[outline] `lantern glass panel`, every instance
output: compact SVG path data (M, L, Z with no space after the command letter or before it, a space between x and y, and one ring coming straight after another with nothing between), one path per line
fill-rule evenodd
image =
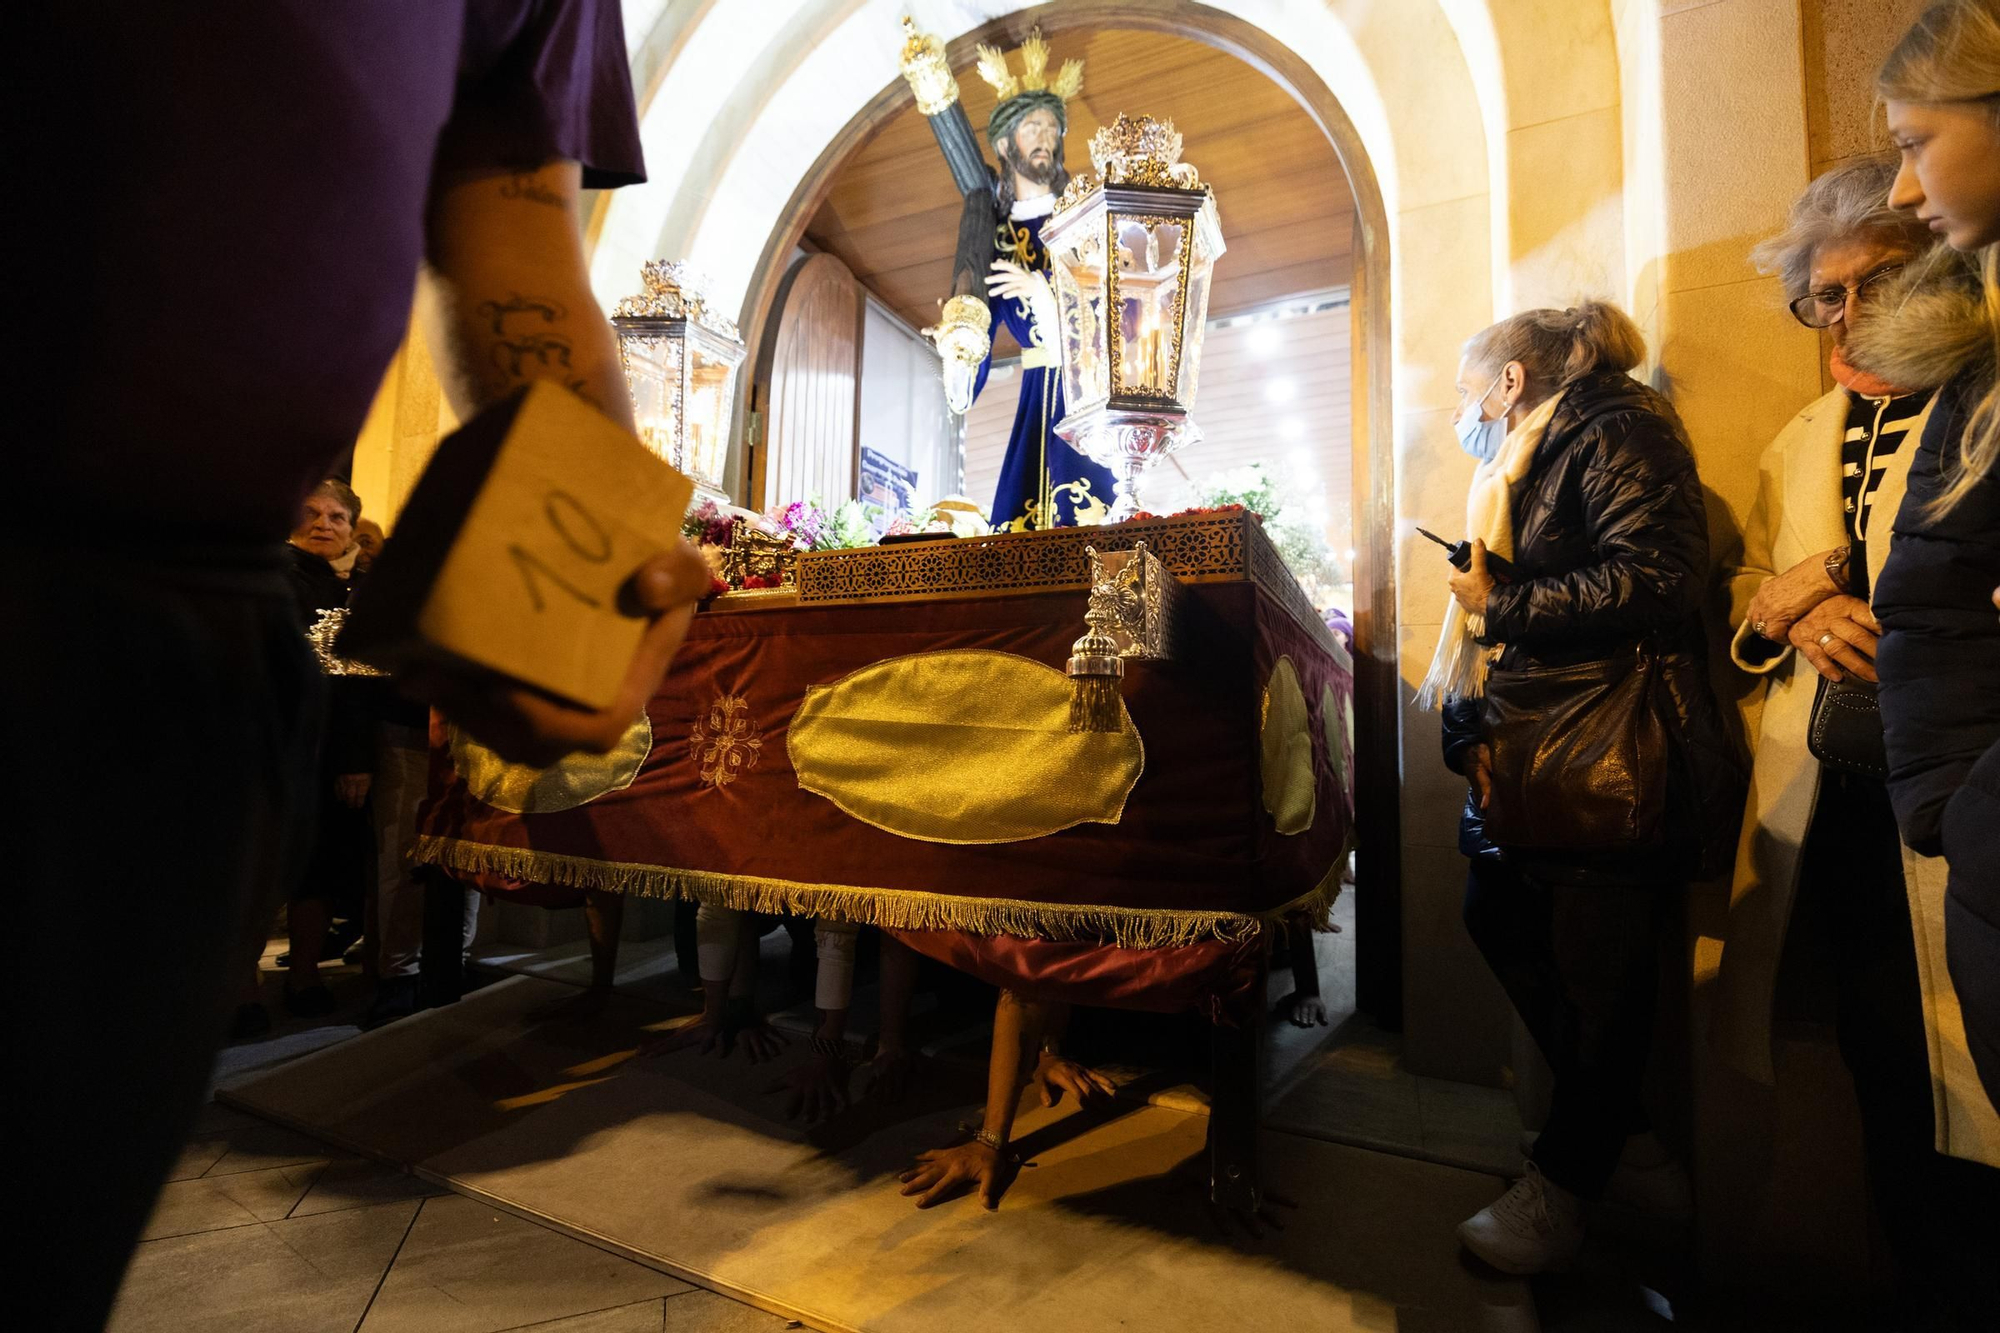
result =
M648 449L669 462L678 462L678 428L682 382L683 341L678 338L649 337L625 335L619 338L639 436Z
M1114 216L1119 260L1115 286L1119 309L1119 341L1116 391L1170 399L1175 396L1175 354L1179 348L1182 323L1181 269L1187 250L1187 221L1172 218Z
M1186 300L1186 315L1176 389L1177 399L1183 408L1193 408L1198 385L1198 372L1207 320L1206 315L1212 261L1203 253L1192 269L1189 276ZM1198 244L1197 252L1207 248Z
M1103 401L1111 390L1103 324L1105 272L1105 233L1101 206L1092 217L1073 224L1051 258L1059 314L1065 402L1072 412L1082 405Z
M734 358L724 359L697 342L690 347L688 384L684 398L685 456L682 469L696 480L715 487L721 484L729 436Z

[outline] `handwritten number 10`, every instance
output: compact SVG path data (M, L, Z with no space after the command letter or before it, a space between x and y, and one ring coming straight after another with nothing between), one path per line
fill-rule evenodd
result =
M610 534L575 498L562 491L551 491L545 499L544 514L550 526L574 555L588 563L603 564L611 560L612 544ZM540 612L546 608L537 574L587 606L595 609L601 606L600 600L572 584L534 553L515 542L507 550L521 572L535 611Z

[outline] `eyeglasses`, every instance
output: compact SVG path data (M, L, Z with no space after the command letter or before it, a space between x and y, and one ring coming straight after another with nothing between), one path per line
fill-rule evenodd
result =
M1826 328L1843 319L1848 299L1851 295L1858 304L1864 302L1879 291L1880 285L1900 272L1905 265L1897 263L1882 267L1865 277L1853 288L1830 286L1813 291L1790 302L1789 309L1800 323L1810 328Z

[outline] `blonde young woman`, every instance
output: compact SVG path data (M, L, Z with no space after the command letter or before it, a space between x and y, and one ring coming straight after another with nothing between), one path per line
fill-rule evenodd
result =
M1910 465L1906 499L1895 517L1893 546L1875 590L1874 608L1884 630L1877 657L1891 796L1904 838L1917 851L1944 857L1948 870L1944 892L1919 884L1911 903L1927 1006L1939 1147L1984 1164L1982 1200L1956 1210L1984 1241L1969 1253L1986 1281L1968 1327L2000 1327L2000 1272L1991 1257L2000 1247L2000 1066L2000 629L1991 600L2000 576L2000 4L1993 0L1947 0L1929 8L1886 59L1876 83L1901 165L1888 201L1923 223L1944 242L1855 332L1853 360L1870 372L1908 384L1937 386L1938 400Z
M1928 10L1887 59L1877 82L1901 165L1890 200L1940 235L1944 246L1913 269L1913 283L1856 330L1855 360L1877 374L1939 387L1939 401L1911 465L1907 497L1895 520L1895 545L1877 588L1875 606L1885 630L1879 655L1890 791L1906 841L1920 851L1944 856L1950 871L1945 900L1914 903L1940 1024L1934 1041L1944 1133L1958 1154L2000 1164L2000 880L2000 627L1989 600L2000 577L2000 129L2000 5L1994 0L1952 0ZM1949 967L1937 966L1935 938L1942 934ZM1958 1046L1955 1008L1962 1008L1965 1047Z
M1620 1174L1671 1168L1649 1130L1639 1091L1651 1041L1659 950L1672 896L1710 860L1696 803L1711 800L1731 826L1742 799L1709 687L1700 607L1709 573L1707 518L1691 451L1679 419L1661 396L1626 373L1644 358L1643 338L1627 316L1604 301L1523 312L1469 339L1459 369L1460 445L1481 460L1468 500L1469 568L1448 579L1453 602L1421 700L1443 702L1445 761L1472 784L1459 841L1471 861L1464 908L1465 925L1554 1071L1550 1115L1518 1183L1459 1227L1461 1243L1492 1266L1521 1275L1563 1267L1582 1247L1586 1209ZM1649 654L1659 685L1642 714L1600 713L1595 736L1613 749L1644 731L1643 772L1604 762L1579 767L1621 771L1628 785L1666 791L1682 815L1661 839L1563 838L1588 821L1573 786L1534 784L1517 748L1499 745L1492 725L1506 678L1554 683L1536 724L1572 735L1601 674L1635 678L1640 654ZM1506 582L1495 578L1487 548L1511 562ZM1667 755L1649 740L1663 731Z
M1781 952L1807 937L1830 959L1839 1049L1854 1082L1870 1191L1898 1276L1898 1309L1965 1306L1965 1284L1983 1281L1956 1218L1977 1201L1983 1169L1937 1153L1923 1000L1906 884L1942 891L1945 864L1904 848L1883 779L1819 762L1807 739L1822 681L1873 680L1879 627L1868 600L1891 552L1890 528L1904 497L1909 468L1937 400L1933 388L1902 386L1858 370L1846 358L1849 335L1930 241L1921 222L1887 205L1898 162L1891 155L1847 164L1821 175L1794 204L1786 230L1752 252L1760 267L1780 274L1795 318L1827 333L1834 390L1805 407L1761 457L1759 497L1745 526L1743 560L1732 573L1732 660L1763 689L1753 784L1735 876L1728 936L1717 982L1715 1040L1734 1065L1763 1084L1774 1081L1771 1022Z

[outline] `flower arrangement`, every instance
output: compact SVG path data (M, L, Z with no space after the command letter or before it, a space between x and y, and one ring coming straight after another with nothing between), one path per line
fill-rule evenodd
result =
M874 545L877 540L876 524L882 510L851 499L829 510L816 499L780 505L763 514L718 503L709 498L690 511L682 523L682 535L697 546L710 567L713 581L711 595L737 590L771 589L786 586L790 581L787 571L749 572L746 566L752 561L732 560L729 555L743 530L758 548L755 563L768 564L773 547L799 552L849 549Z
M1244 508L1256 516L1283 560L1315 606L1323 608L1333 589L1344 582L1344 575L1319 525L1282 493L1278 482L1262 463L1254 463L1198 482L1194 489L1204 504L1214 509Z

